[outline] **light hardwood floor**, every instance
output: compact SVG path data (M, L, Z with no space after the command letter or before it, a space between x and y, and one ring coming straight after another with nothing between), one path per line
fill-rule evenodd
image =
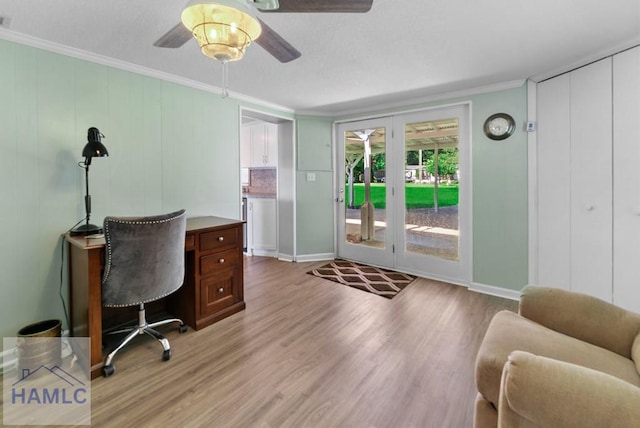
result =
M246 310L200 331L180 334L174 329L167 331L174 355L169 362L161 362L161 348L151 340L142 340L116 358L116 372L114 377L92 381L92 421L94 426L107 427L471 427L475 394L474 363L477 350L492 315L502 309L516 310L516 302L471 292L462 287L419 278L391 300L308 275L307 271L325 263L289 263L270 258L245 258L245 290Z

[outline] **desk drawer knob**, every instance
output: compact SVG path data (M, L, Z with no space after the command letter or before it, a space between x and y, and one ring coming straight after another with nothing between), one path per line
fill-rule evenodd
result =
M224 237L223 236L219 236L218 239L218 241L222 242L223 240L224 242Z
M220 294L223 294L224 292L224 287L223 289L222 287L218 289L218 293Z
M223 258L221 258L217 261L221 264L223 264L225 261L225 259Z

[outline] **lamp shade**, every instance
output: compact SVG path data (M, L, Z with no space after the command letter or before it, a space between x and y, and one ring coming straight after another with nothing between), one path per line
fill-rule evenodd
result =
M100 157L109 156L108 151L101 141L102 135L98 129L94 127L90 127L88 131L88 142L84 147L82 152L82 156L87 159L90 159L94 157Z
M223 62L235 61L241 59L244 55L246 47L261 34L262 28L252 9L244 0L191 0L183 10L181 18L183 25L190 30L197 41L203 54Z

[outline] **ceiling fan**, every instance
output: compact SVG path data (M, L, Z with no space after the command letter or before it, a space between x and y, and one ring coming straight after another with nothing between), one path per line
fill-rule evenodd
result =
M278 13L364 13L370 10L373 0L235 0L243 6L247 4L261 12ZM282 63L286 63L296 59L301 56L300 52L275 31L258 18L263 31L255 42ZM192 38L192 33L181 23L180 22L155 42L153 46L165 48L179 48Z

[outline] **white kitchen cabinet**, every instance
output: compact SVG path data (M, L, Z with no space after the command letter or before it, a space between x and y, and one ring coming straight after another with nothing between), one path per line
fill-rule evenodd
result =
M538 129L536 151L536 171L537 205L534 217L537 221L535 282L586 293L640 313L640 267L636 260L640 250L640 169L638 162L640 154L640 47L591 64L538 84Z
M248 253L252 255L265 256L277 256L277 223L276 198L254 198L248 197L247 226L247 232L248 236L247 249Z
M251 167L277 167L278 149L278 126L270 123L261 123L248 126L250 145L250 159Z

